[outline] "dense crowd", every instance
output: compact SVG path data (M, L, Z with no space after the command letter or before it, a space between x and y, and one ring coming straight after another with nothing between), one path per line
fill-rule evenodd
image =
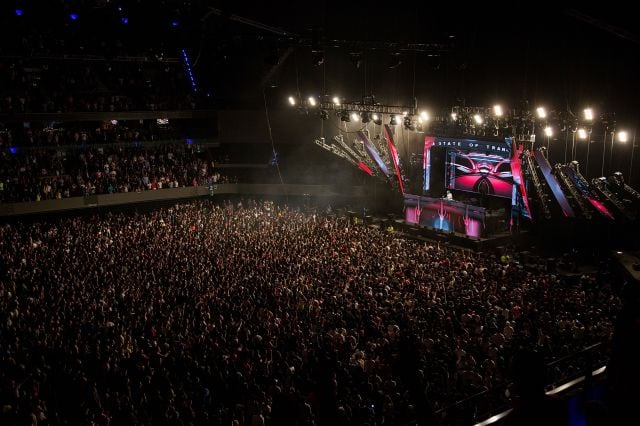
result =
M82 123L56 123L56 127L39 126L30 122L28 127L13 129L0 127L0 148L25 148L39 146L64 146L68 145L77 146L85 144L109 144L113 143L155 141L162 140L183 140L187 138L171 126L152 126L148 121L141 124L136 119L135 123L114 121L94 123L90 122Z
M516 255L501 257L399 238L394 232L352 224L346 219L308 213L267 203L223 204L196 202L139 215L111 214L66 218L46 223L7 225L0 227L0 395L2 424L231 424L235 425L370 424L423 424L440 408L471 394L506 383L510 356L522 348L538 351L548 361L609 338L618 301L607 284L585 279L571 283L541 267L525 268Z
M52 148L42 148L18 151L14 153L7 151L0 152L0 202L20 202L67 198L77 196L143 191L233 182L235 178L222 175L219 171L214 169L216 162L208 152L194 145L169 143L147 146L108 146L79 148L69 151Z

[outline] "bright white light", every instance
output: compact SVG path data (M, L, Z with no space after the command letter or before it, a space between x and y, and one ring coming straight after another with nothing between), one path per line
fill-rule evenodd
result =
M584 112L584 116L585 120L593 120L593 111L591 108L587 108L582 112Z
M481 115L479 114L475 114L473 117L476 123L477 124L481 124L483 123L483 119Z
M457 113L453 112L451 114L451 119L454 121L458 120L457 119Z
M169 123L169 119L167 118L157 118L156 121L158 125L168 125Z
M375 114L372 115L372 119L375 121L378 121L379 119L379 118L378 114L373 113Z
M315 107L317 103L315 98L313 97L309 97L308 99L310 106Z
M111 120L110 123L115 126L116 125L118 124L118 120Z
M351 114L351 121L355 122L359 122L360 120L360 116L356 113L355 112Z
M429 113L426 111L421 111L420 114L419 118L424 121L428 121L430 118Z
M294 106L296 103L296 101L294 97L289 95L288 100L290 104L290 105Z
M407 111L403 111L402 115L405 117L409 114L408 113Z
M494 105L493 110L494 108L494 113L497 117L501 117L503 115L503 111L501 105Z
M402 123L402 116L398 115L396 115L395 118L396 125L398 125Z
M543 107L538 107L536 110L538 118L542 119L546 118L547 114L546 109Z
M553 135L553 131L551 127L549 126L548 126L544 128L544 132L547 137L551 137Z
M335 105L340 105L340 99L336 96L334 96L332 100Z
M619 142L626 143L628 140L628 133L625 131L621 131L617 133L618 139Z
M579 139L586 139L587 137L587 131L583 128L581 128L577 130Z

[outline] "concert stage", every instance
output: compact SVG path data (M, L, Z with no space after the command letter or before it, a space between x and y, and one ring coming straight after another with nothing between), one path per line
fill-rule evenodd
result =
M408 238L416 239L425 241L438 242L448 245L476 251L489 249L507 245L513 243L526 235L526 232L514 234L503 231L484 237L470 237L464 234L457 232L445 232L431 227L408 223L404 220L395 220L393 223L394 229Z
M474 239L486 238L509 231L505 209L492 210L482 207L450 199L404 194L405 223L416 225L440 232L457 234Z

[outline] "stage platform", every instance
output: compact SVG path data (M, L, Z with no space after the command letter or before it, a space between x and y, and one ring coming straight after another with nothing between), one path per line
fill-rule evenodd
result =
M476 251L489 249L503 246L515 243L527 235L527 231L523 231L518 233L500 232L484 237L470 237L464 234L453 232L445 232L429 227L421 226L413 224L408 224L405 220L397 219L391 222L387 221L387 223L392 225L396 231L409 238L433 242L439 242L457 247Z

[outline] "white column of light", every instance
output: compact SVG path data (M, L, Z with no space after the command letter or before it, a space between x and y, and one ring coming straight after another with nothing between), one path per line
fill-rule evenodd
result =
M547 125L544 129L544 131L547 141L547 159L549 159L550 145L550 138L553 134L553 131L551 127Z
M587 141L587 162L585 165L585 175L588 179L589 158L590 148L590 140L591 130L588 132L585 130L583 134L578 136L582 139ZM594 113L592 108L588 107L583 110L583 116L584 120L591 123L594 118ZM576 156L577 158L577 151Z
M603 150L601 168L601 176L604 176L604 167L606 150L606 146L607 130L606 125L603 134Z
M631 157L630 164L628 181L630 186L632 183L632 176L633 166L634 154L636 143L636 132L634 129L634 134L632 142Z

